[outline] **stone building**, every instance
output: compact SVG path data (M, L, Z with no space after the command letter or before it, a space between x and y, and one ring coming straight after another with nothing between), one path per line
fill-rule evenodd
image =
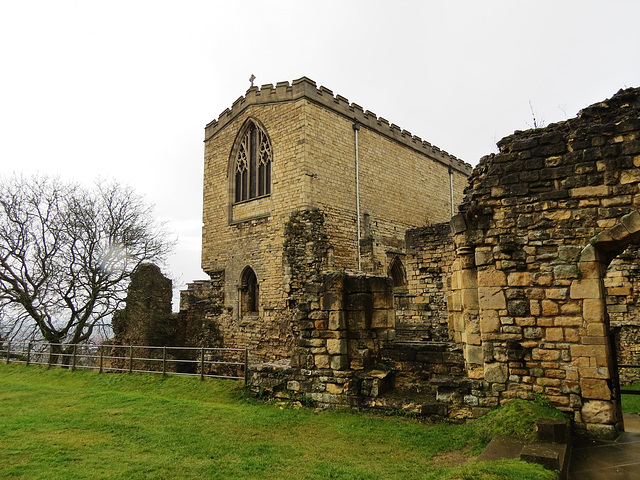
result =
M215 312L205 315L216 331L217 339L227 346L250 346L257 357L264 360L290 357L293 345L291 317L292 295L306 278L316 273L350 269L391 277L397 286L406 285L405 258L406 252L405 233L408 229L428 224L448 221L460 201L471 169L469 165L338 95L304 77L294 81L252 88L205 128L205 157L202 268L213 279L211 284L193 284L183 293L181 310L186 312L216 296Z

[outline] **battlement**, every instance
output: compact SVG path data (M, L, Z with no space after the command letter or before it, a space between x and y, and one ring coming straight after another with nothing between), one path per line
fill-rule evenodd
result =
M205 129L205 141L223 128L233 119L249 106L253 105L295 101L301 98L305 98L350 119L355 120L363 126L394 140L427 156L467 175L471 174L472 166L467 163L411 133L368 110L355 103L349 103L348 99L340 95L334 95L333 91L323 86L317 87L316 82L306 77L302 77L291 82L278 82L275 87L271 84L250 87L244 96L239 97L232 105L231 109L227 108L221 113L219 117L208 124Z

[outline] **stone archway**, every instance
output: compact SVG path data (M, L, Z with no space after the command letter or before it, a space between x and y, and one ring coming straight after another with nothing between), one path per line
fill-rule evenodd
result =
M640 212L634 211L623 217L612 227L596 235L588 246L582 250L578 264L580 277L571 283L571 297L582 301L582 313L584 321L585 333L581 338L581 344L575 346L572 355L572 364L578 368L580 373L580 388L583 405L579 416L587 430L597 428L596 425L613 425L623 428L620 388L615 346L610 326L605 295L604 279L610 262L630 244L640 243Z
M593 437L616 437L621 419L618 376L608 318L604 280L609 262L630 244L640 242L640 126L640 89L627 89L608 100L584 109L577 118L539 129L516 133L499 142L500 153L484 157L473 172L460 213L450 221L456 249L448 301L450 336L464 348L467 375L474 383L474 393L468 401L485 408L517 398L534 399L542 395L558 408L572 415L578 432Z

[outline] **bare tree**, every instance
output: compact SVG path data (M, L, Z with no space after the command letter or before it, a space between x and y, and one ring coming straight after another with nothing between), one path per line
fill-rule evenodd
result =
M83 342L90 338L95 328L120 307L125 297L130 274L142 262L161 261L175 246L164 225L156 222L152 215L152 208L129 188L114 182L98 181L92 190L46 177L15 177L0 179L0 312L4 313L5 336L40 337L53 344Z

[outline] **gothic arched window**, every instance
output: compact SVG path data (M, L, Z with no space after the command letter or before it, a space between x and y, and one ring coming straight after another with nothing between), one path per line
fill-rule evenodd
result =
M246 267L242 273L241 282L241 302L242 314L257 314L259 309L259 290L257 278L255 273L251 267Z
M272 156L270 142L265 132L250 120L244 130L244 134L238 139L237 152L235 160L235 203L271 194L271 160Z
M398 256L394 256L393 260L391 262L388 270L388 274L392 279L393 287L401 287L407 285L406 274L405 269L400 258Z

